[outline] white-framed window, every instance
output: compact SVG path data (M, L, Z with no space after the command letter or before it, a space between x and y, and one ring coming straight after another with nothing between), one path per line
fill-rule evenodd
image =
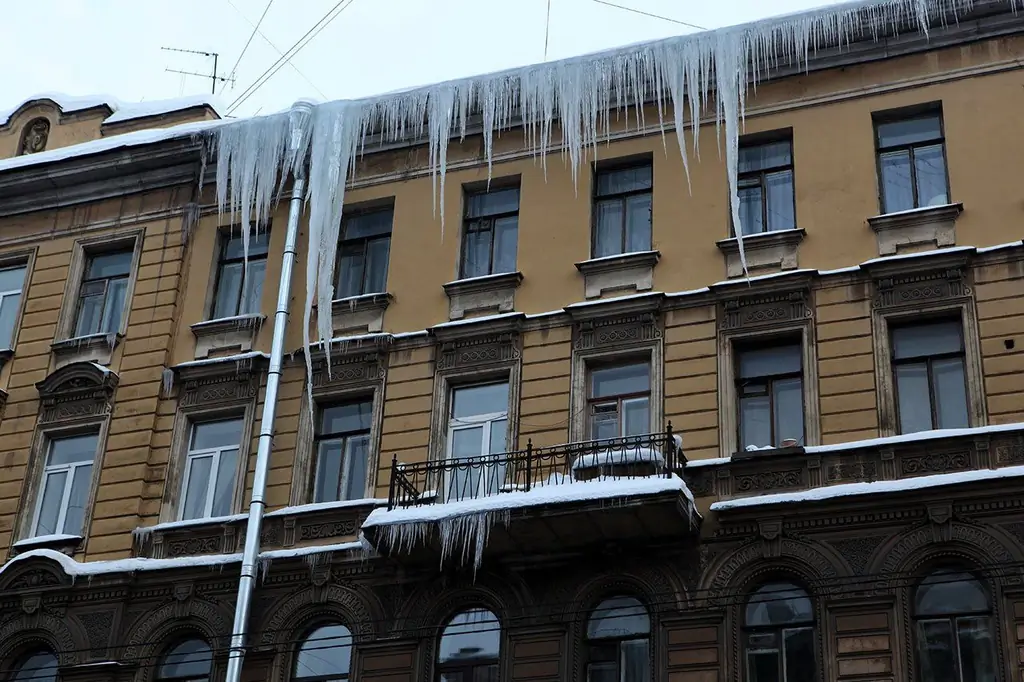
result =
M504 484L505 468L494 456L505 452L508 426L509 383L505 382L454 387L448 424L447 455L450 466L445 482L445 500L457 500L497 493Z
M321 408L316 440L316 455L317 459L313 502L325 502L359 499L365 496L366 482L371 440L372 400L366 399L335 404Z
M14 344L16 327L22 296L27 265L21 264L0 268L0 349L12 349Z
M242 430L243 418L237 418L200 422L193 424L184 471L179 520L215 517L228 515L232 512Z
M634 363L596 366L589 371L588 405L589 409L590 439L599 440L643 435L651 432L650 402L651 392L650 363L645 361Z
M90 492L93 466L97 450L98 434L88 434L53 438L49 441L41 488L32 528L32 537L51 535L80 535L83 531L83 523Z

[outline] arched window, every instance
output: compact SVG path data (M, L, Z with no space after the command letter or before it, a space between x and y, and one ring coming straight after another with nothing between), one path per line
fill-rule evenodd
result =
M317 627L308 634L298 650L293 678L297 682L335 682L349 679L352 643L351 631L342 624L330 624Z
M50 650L40 649L27 654L16 664L11 682L56 682L58 678L58 662L56 657Z
M753 592L746 605L744 623L747 682L813 682L816 678L816 661L814 637L814 613L812 601L804 589L790 582L772 582L763 585Z
M934 571L920 583L916 590L914 605L918 651L921 669L920 680L948 682L991 682L995 680L994 637L988 594L980 582L971 574L960 570L945 568Z
M587 682L650 682L650 654L649 650L650 618L644 606L635 598L623 596L608 598L600 603L591 614L587 626Z
M484 609L472 609L460 613L451 619L442 632L440 640L437 669L439 682L497 682L499 674L499 662L501 631L499 619L491 612Z
M156 676L156 680L182 682L209 682L211 677L212 653L208 644L200 639L194 638L182 641L166 652L160 661Z

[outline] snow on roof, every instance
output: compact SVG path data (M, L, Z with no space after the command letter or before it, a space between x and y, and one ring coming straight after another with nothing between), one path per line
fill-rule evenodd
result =
M51 92L33 95L23 100L15 106L5 110L0 110L0 125L6 125L18 110L30 103L48 100L55 104L66 114L101 107L108 107L113 113L104 120L105 124L118 123L203 106L211 108L221 116L223 109L219 98L207 94L160 100L137 102L126 102L110 95L99 95L77 96Z
M851 483L820 487L798 492L763 495L716 502L711 505L712 512L740 508L778 504L825 500L841 497L893 492L900 492L946 486L950 485L1024 476L1024 466L1013 466L993 470L989 469L930 475L889 481L879 481L868 483Z

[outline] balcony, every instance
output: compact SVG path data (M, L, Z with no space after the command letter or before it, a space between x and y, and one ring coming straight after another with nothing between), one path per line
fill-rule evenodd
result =
M525 450L467 459L450 459L412 464L393 461L387 509L374 510L363 525L363 535L379 553L412 561L454 560L479 566L484 557L529 556L578 552L590 547L675 540L699 530L700 517L693 509L692 497L680 474L687 461L670 427L664 432L640 436L536 448L530 443Z

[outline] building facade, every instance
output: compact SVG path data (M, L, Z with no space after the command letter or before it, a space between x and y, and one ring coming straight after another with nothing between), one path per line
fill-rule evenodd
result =
M749 95L737 171L743 240L731 228L726 164L716 153L716 120L699 124L700 159L687 170L667 147L652 104L643 123L616 120L577 178L554 151L542 166L515 134L501 137L488 170L480 135L451 140L441 209L423 141L363 154L346 196L331 311L333 343L305 345L301 316L307 277L302 257L295 264L255 586L243 671L246 680L844 681L848 680L1001 681L1024 680L1024 423L1018 377L1024 366L1023 246L1019 232L1024 17L1001 3L980 3L964 20L813 56L805 69L778 73ZM162 113L114 136L104 130L111 106L82 122L54 99L26 102L0 131L0 322L3 464L0 477L0 678L145 681L223 679L252 491L288 219L285 200L248 236L218 208L211 159L200 138L160 127L193 120L196 132L215 128L212 109ZM300 229L299 253L314 248Z

